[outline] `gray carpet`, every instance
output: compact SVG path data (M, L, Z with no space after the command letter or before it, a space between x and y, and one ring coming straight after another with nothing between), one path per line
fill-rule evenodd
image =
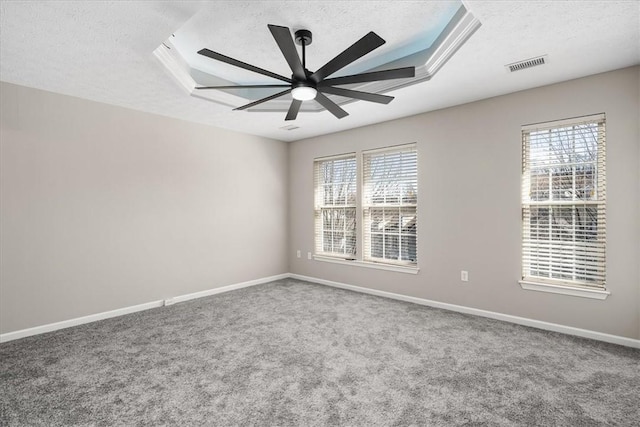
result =
M285 280L0 344L0 424L4 426L135 425L363 425L541 425L545 426L640 425L640 351L632 349L533 329L507 323L291 280Z

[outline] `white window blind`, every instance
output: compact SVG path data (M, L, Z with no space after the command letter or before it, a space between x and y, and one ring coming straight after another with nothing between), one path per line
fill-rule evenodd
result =
M319 255L334 256L348 259L353 258L356 253L356 160L355 153L331 158L316 159L314 163L315 199L315 253Z
M522 199L523 233L522 254L523 280L553 284L605 288L606 221L605 210L605 115L591 116L522 127L523 160Z
M417 265L417 199L418 195L417 176L417 153L415 144L400 146L363 152L363 232L364 260L396 264Z

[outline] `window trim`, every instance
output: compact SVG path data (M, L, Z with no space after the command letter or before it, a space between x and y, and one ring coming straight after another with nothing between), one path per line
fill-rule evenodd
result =
M561 285L528 280L520 280L519 283L523 290L537 291L551 293L573 296L601 300L605 299L612 293L606 289L596 288L591 289L584 286L577 286Z
M381 263L366 261L355 259L346 259L335 257L320 255L314 255L313 259L317 261L362 267L397 272L411 274L418 274L420 268L416 265L405 265L386 263Z
M521 278L519 282L523 290L530 290L604 300L611 294L607 289L606 278L606 155L606 118L604 113L547 122L525 125L521 127L522 148L522 166L521 209L522 213L521 228ZM602 215L603 225L599 225L595 232L604 234L601 242L603 254L601 261L594 262L604 264L602 274L603 280L602 284L590 284L586 282L530 276L526 276L526 267L530 261L525 261L524 249L527 244L531 245L534 240L527 240L526 233L526 211L531 216L531 207L538 205L554 207L565 205L569 207L592 205L598 207L597 215ZM598 153L595 160L597 185L596 189L598 196L596 200L578 202L574 200L566 202L552 200L539 202L527 199L525 195L530 192L529 175L531 168L528 163L529 155L530 134L534 132L593 123L597 123L598 129L597 141Z

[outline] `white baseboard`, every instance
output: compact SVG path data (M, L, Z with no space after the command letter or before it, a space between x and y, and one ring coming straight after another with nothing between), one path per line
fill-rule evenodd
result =
M562 325L463 306L446 303L356 286L318 278L288 273L271 276L198 292L172 297L173 302L177 303L231 291L287 278L292 278L349 290L448 310L463 313L475 315L532 327L601 341L640 349L640 340ZM101 320L163 306L164 299L72 319L7 333L0 335L0 343Z
M0 343L35 335L41 334L75 326L110 318L163 306L163 300L158 300L150 302L99 313L48 324L20 330L3 334L0 334Z
M290 278L307 281L348 290L414 303L427 306L499 320L536 328L551 331L558 332L581 337L636 348L640 348L640 340L583 329L552 323L505 314L473 308L414 297L383 291L346 284L323 279L295 274L289 274Z
M279 280L288 278L291 276L287 273L276 275L244 282L207 290L174 297L173 300L177 303L204 297L248 287Z
M150 302L141 304L99 313L30 328L2 334L0 334L0 343L6 342L26 337L45 333L110 318L150 309L160 307L164 305L164 300L157 300ZM288 273L271 276L198 292L173 297L173 302L177 303L239 289L290 277Z

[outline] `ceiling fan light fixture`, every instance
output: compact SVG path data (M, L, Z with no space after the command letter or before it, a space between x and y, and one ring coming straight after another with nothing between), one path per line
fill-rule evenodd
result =
M315 88L308 86L299 86L292 89L291 94L292 92L292 97L296 100L302 101L306 101L315 99L317 92Z

